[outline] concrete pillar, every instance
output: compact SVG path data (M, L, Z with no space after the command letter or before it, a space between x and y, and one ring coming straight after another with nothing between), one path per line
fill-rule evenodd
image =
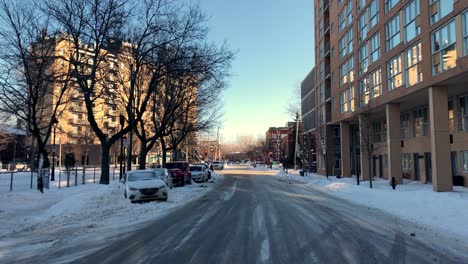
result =
M349 123L344 121L343 121L341 122L340 122L341 154L341 165L342 177L351 177L351 163L350 142L350 138Z
M430 126L431 148L432 181L433 185L433 190L439 192L452 191L453 189L451 169L450 150L449 134L447 96L448 90L446 86L439 87L429 87L429 118Z
M401 184L403 181L402 175L401 158L401 148L400 125L400 104L387 104L386 107L387 138L387 145L388 167L388 178L391 183L392 177L396 178L395 179L397 184Z
M359 116L360 150L360 158L361 176L363 180L367 180L370 178L369 163L367 149L368 149L367 144L371 144L370 140L370 136L368 132L371 130L368 128L369 124L367 117L361 114Z

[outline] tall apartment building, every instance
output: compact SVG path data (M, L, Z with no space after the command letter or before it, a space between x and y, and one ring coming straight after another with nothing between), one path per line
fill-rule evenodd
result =
M468 67L468 1L464 0L315 0L315 35L317 110L317 154L319 173L332 172L347 177L357 173L367 180L370 175L390 179L394 177L399 184L405 178L430 183L436 191L452 191L453 179L462 179L468 187Z
M57 127L51 135L49 139L49 152L52 153L52 146L54 138L57 146L56 153L57 159L63 159L66 153L74 153L78 164L100 164L101 157L99 141L92 130L87 119L87 112L82 93L78 87L72 86L67 91L62 101L66 103L60 107L56 117L58 121ZM126 92L115 76L124 72L120 68L119 57L129 44L122 42L110 42L106 51L105 61L101 62L100 67L106 68L107 76L102 78L97 85L95 93L99 94L93 104L93 110L97 120L105 133L112 134L116 133L120 128L119 119L119 115L124 113L125 109L114 100L112 99L115 94ZM66 73L70 66L67 58L74 52L73 43L66 35L52 37L46 37L47 44L50 45L55 60L51 65L53 71ZM84 68L91 67L94 50L92 46L80 44L78 58ZM57 82L51 85L50 98L44 105L50 108L55 104L61 88L61 84ZM116 162L119 154L118 147L116 143L111 153L111 162Z

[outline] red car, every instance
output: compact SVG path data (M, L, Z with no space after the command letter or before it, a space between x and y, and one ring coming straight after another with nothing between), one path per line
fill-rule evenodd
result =
M172 162L167 162L165 167L171 175L172 177L172 182L177 186L183 186L186 184L191 184L191 174L189 168L189 163L186 161L176 161Z

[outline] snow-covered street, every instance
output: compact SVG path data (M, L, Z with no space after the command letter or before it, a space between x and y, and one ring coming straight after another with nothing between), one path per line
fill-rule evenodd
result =
M168 202L158 202L160 201L132 204L123 195L123 185L114 180L110 185L90 184L58 189L54 186L43 194L35 190L23 190L0 193L0 256L0 262L18 260L36 255L42 250L53 251L65 251L72 256L74 246L81 244L92 237L93 243L90 243L90 250L97 246L102 242L125 236L127 232L140 228L148 222L159 218L169 213L172 209L188 203L204 195L224 177L213 173L213 179L206 183L188 185L170 190Z

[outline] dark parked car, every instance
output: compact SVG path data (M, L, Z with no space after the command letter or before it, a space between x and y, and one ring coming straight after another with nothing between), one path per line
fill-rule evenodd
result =
M313 173L316 173L317 171L317 162L315 161L311 163L310 171Z
M171 174L173 183L177 186L183 186L186 184L191 184L191 174L189 168L189 163L185 161L176 161L172 162L167 162L165 167L168 171Z

